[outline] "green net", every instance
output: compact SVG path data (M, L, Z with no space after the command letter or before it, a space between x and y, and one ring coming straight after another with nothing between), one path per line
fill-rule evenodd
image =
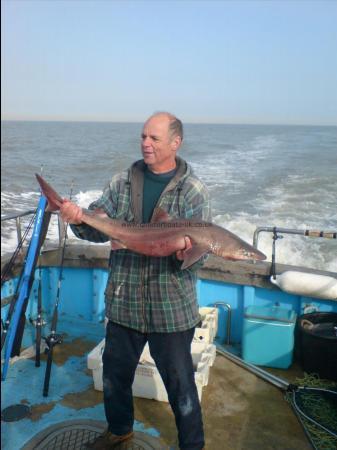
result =
M315 449L320 450L337 450L337 382L323 380L314 374L305 374L304 378L295 380L295 385L301 387L290 390L286 395L286 398L292 405L306 431L309 438Z

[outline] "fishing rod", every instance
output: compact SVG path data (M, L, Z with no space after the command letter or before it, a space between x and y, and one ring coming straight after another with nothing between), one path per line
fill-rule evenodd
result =
M5 343L11 319L14 311L18 296L20 290L23 277L24 270L31 243L30 240L25 256L23 264L21 269L19 279L15 291L14 295L12 297L5 321L1 320L2 324L1 345L1 351ZM7 279L14 265L16 259L19 253L22 248L27 236L31 229L33 224L36 217L37 209L36 209L30 221L13 254L10 260L4 267L2 271L1 278L1 287ZM11 356L15 356L12 351Z
M40 366L40 351L41 345L42 323L42 275L41 266L39 272L40 278L39 276L38 297L37 311L36 328L36 353L35 366L38 367Z
M15 307L18 297L21 286L25 266L31 243L30 240L28 247L21 270L18 282L16 286L15 292L11 299L5 322L2 319L1 349L2 350L5 343L10 323ZM34 222L36 215L36 210L23 236L18 245L5 269L3 270L2 277L3 280L6 281L8 275L12 269L16 258L23 245L24 242ZM11 356L15 356L13 353Z
M60 294L62 278L64 266L64 262L65 252L67 237L68 223L64 224L64 239L61 256L59 277L58 280L56 297L52 319L51 326L51 330L50 335L44 338L47 345L46 353L48 354L43 389L43 396L46 397L48 396L51 371L53 359L53 354L54 348L57 344L61 344L63 340L62 335L56 333L57 329L58 314L58 310L60 299ZM72 189L71 187L70 199L72 195Z
M41 346L42 328L43 324L42 315L42 274L41 267L40 265L39 272L39 280L37 296L37 315L36 320L34 320L30 318L30 322L35 326L36 330L36 342L35 363L35 367L40 367L40 358Z
M35 345L36 349L35 354L35 366L40 367L41 338L42 327L43 323L42 318L42 275L41 264L39 264L39 277L38 281L37 304L37 316L35 321L30 318L30 322L35 326L36 330L36 334ZM39 253L41 257L41 248L45 238L47 232L51 214L50 212L45 212L40 239ZM41 166L41 175L43 170L43 166ZM22 328L22 335L23 333L24 325ZM34 281L32 278L32 285ZM21 340L20 345L21 347Z
M16 286L15 292L10 302L10 304L5 321L1 320L2 324L1 343L1 351L5 343L12 315L14 311L17 299L23 276L27 255L29 251L30 242L26 253L24 262L22 266L18 282ZM22 247L24 239L25 239L33 223L33 221L36 215L36 211L33 217L25 232L24 236L21 240L13 254L10 261L5 267L2 273L1 280L1 285L7 280L7 276L11 271L15 260L19 251L18 249Z
M18 298L19 290L23 277L24 269L24 265L23 265L18 282L16 288L15 292L10 303L5 321L2 321L1 345L1 352L2 350L4 345L6 341L7 335L9 329L10 323L15 307Z
M35 219L36 214L36 210L28 225L15 250L13 253L9 262L5 264L1 273L1 287L8 280L8 276L11 272L14 265L16 259L19 253L22 248L25 241L29 232L31 229Z
M41 229L37 248L33 263L31 274L29 281L28 295L25 299L21 310L21 314L18 326L16 330L12 353L11 356L16 356L20 354L23 337L26 321L26 311L28 303L29 297L30 292L34 281L34 274L38 259L40 255L42 245L45 239L47 233L51 215L51 213L44 210Z
M6 340L6 344L2 376L2 380L6 379L10 358L14 352L19 355L20 349L16 348L21 344L23 333L25 317L25 312L33 280L32 275L33 274L39 253L39 249L42 245L41 232L47 226L42 226L45 222L45 213L47 202L47 198L41 195L38 205L32 236L27 255L18 296L12 318L9 325L8 334Z

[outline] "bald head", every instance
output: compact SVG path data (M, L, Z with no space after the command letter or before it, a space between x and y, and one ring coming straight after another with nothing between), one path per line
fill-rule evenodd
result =
M145 164L146 164L153 173L164 173L173 170L176 166L176 154L182 142L182 126L180 120L171 114L166 112L159 112L152 115L144 124L142 135L142 142L141 146Z
M152 115L148 120L149 120L154 117L160 117L164 119L166 118L168 122L169 133L171 138L178 136L179 136L182 142L183 138L183 126L181 120L172 114L164 111L165 112L157 112Z

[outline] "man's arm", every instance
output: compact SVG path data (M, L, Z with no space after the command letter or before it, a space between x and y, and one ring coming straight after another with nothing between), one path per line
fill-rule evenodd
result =
M82 223L82 215L83 213L82 208L69 201L65 201L60 210L62 219L70 224L72 230L76 237L93 242L103 243L108 241L109 237L90 226L86 224ZM100 198L89 205L89 210L93 211L102 216L114 218L117 210L117 199L121 175L116 175L105 188Z
M109 240L107 236L88 225L83 223L82 224L83 209L77 205L66 199L60 208L60 212L62 220L69 223L73 232L77 237L94 242L105 242ZM100 209L95 209L92 211L102 217L108 217L104 211Z

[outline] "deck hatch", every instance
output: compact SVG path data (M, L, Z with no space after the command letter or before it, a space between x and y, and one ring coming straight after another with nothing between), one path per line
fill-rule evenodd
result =
M25 445L21 450L81 450L86 443L93 440L106 429L106 422L87 420L76 420L63 422L49 427L39 433ZM120 446L121 450L164 450L165 447L155 438L144 433L139 432L135 432L132 442Z

